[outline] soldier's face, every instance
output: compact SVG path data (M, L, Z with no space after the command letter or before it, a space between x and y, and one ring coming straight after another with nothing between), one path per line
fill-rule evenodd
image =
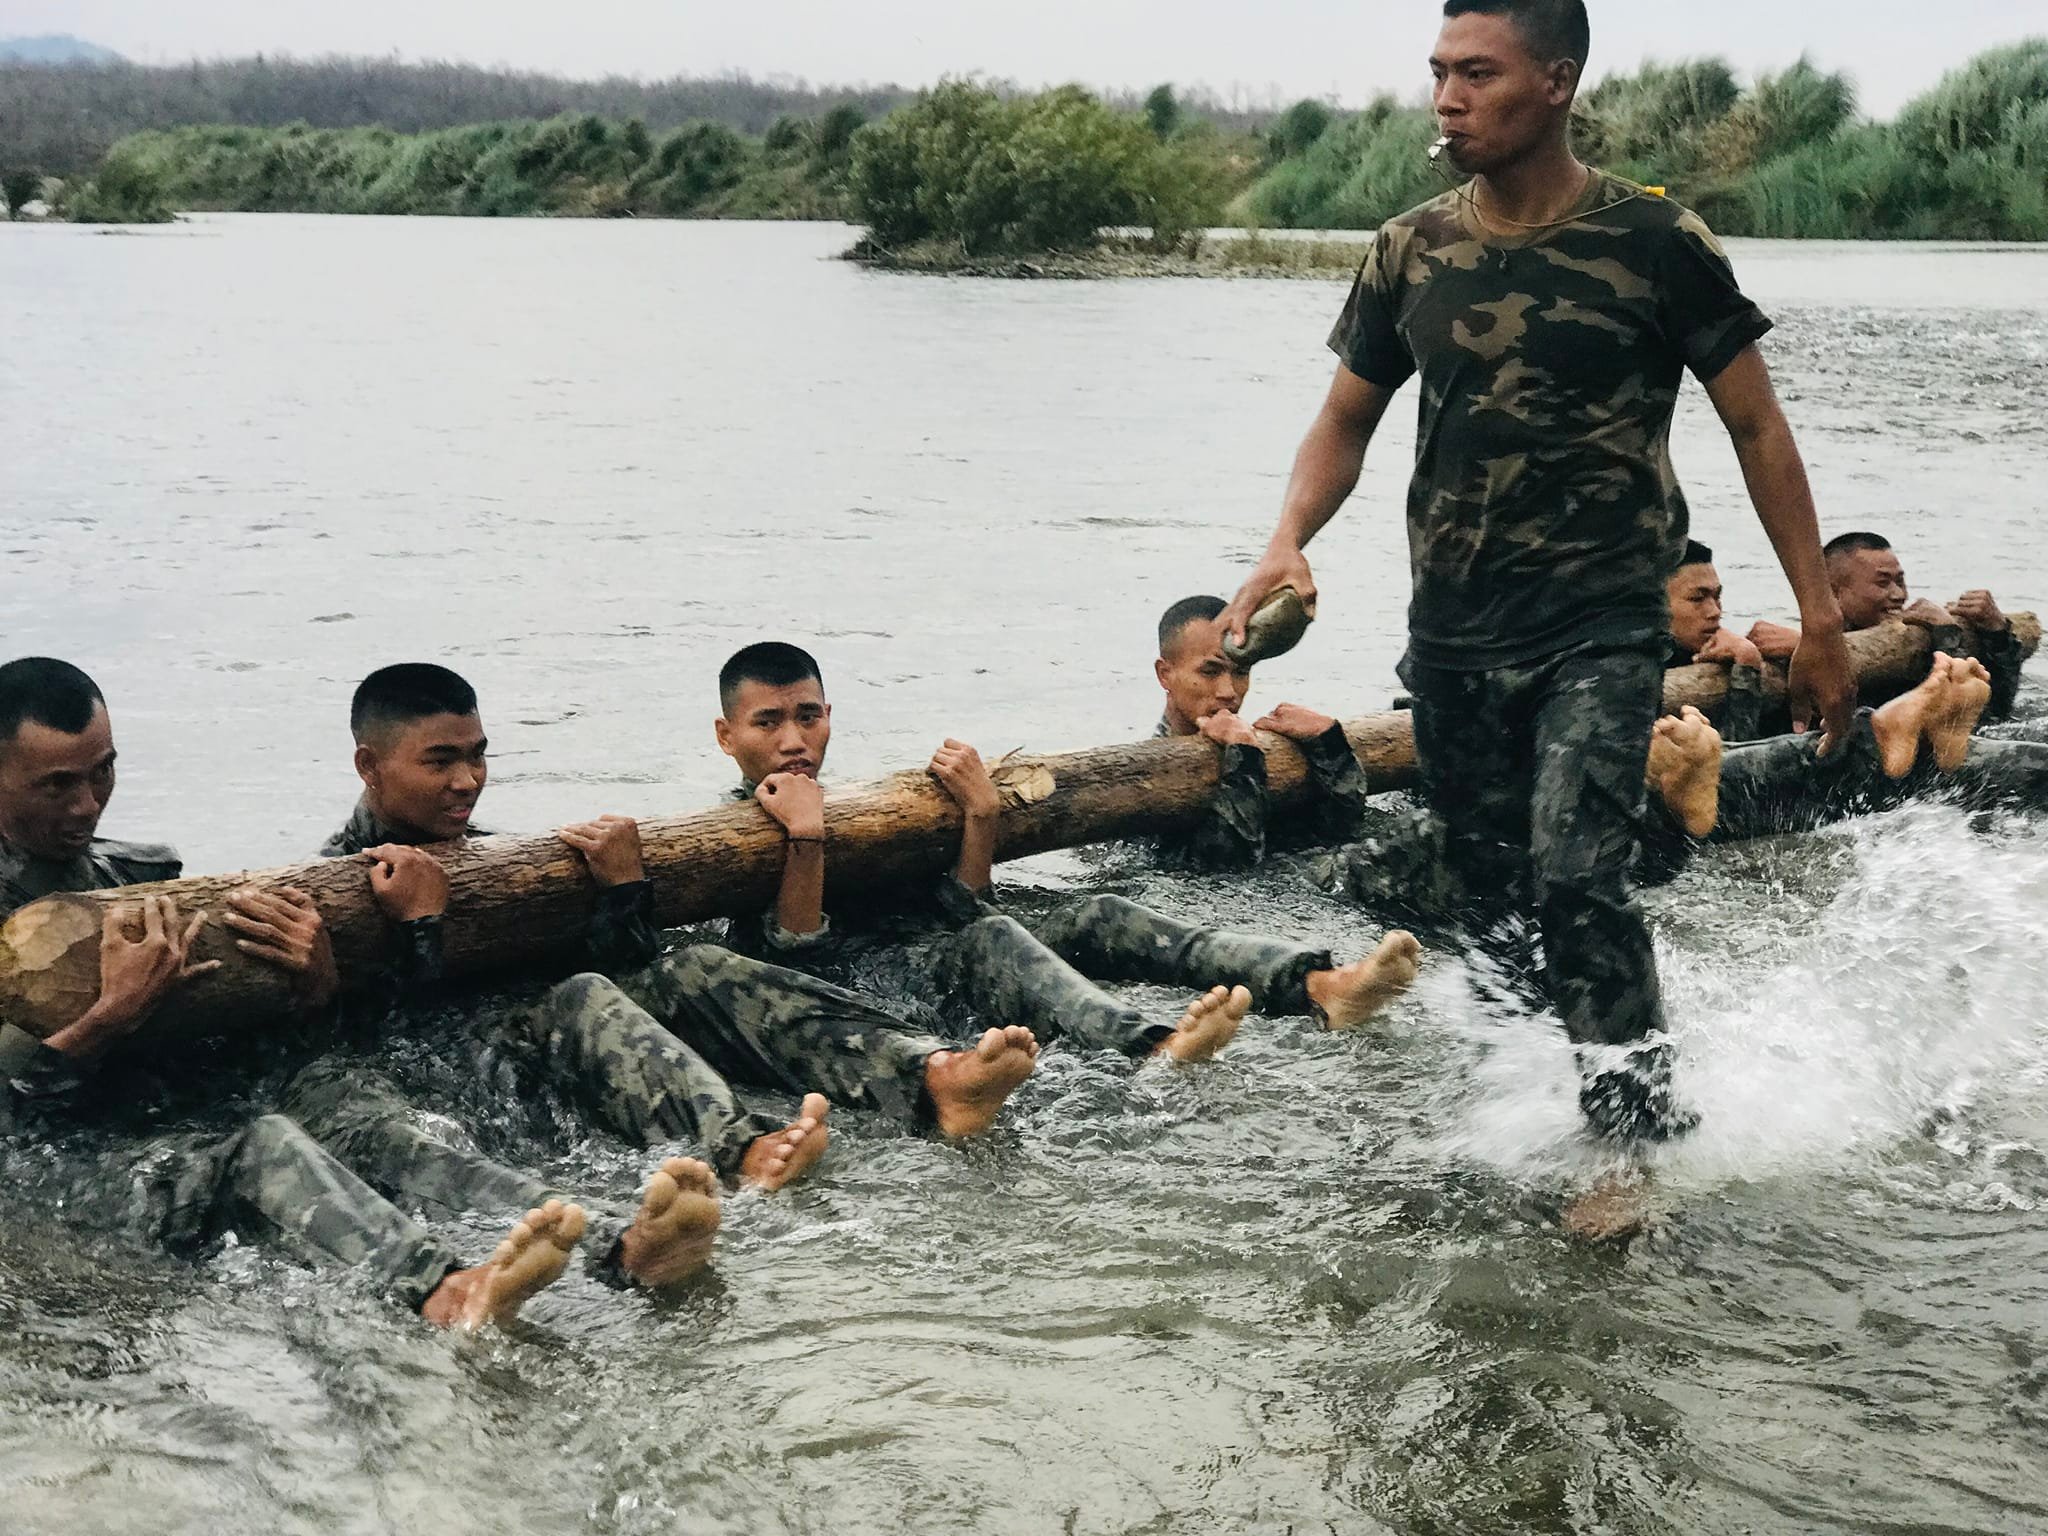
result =
M1677 645L1690 655L1703 649L1719 630L1723 619L1722 586L1716 570L1711 564L1694 564L1683 567L1671 578L1667 588L1671 612L1670 632Z
M780 686L751 681L740 684L729 711L716 721L715 729L720 748L734 759L748 780L757 783L776 773L793 773L816 778L821 771L831 734L831 709L818 679Z
M105 706L99 704L84 731L74 734L26 721L0 747L0 835L16 848L38 859L67 860L84 852L89 847L114 788L116 755Z
M465 836L487 778L487 740L478 715L438 714L388 729L358 746L355 761L373 812L383 821L418 841L441 841Z
M1893 550L1858 550L1837 557L1830 562L1831 581L1844 616L1845 628L1852 631L1874 627L1897 615L1907 605L1908 591L1902 566Z
M1222 653L1223 624L1219 619L1192 622L1181 629L1155 664L1155 674L1167 696L1166 715L1170 727L1176 734L1192 734L1199 720L1220 711L1238 713L1249 690L1251 670L1233 665Z
M1473 13L1447 19L1429 63L1435 80L1433 103L1451 162L1464 174L1483 174L1517 162L1555 133L1576 88L1578 69L1571 61L1540 61L1532 54L1518 25L1508 16Z

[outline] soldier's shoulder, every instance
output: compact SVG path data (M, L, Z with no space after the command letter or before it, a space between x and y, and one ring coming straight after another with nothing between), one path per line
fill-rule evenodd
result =
M1603 171L1602 175L1608 197L1615 204L1609 212L1621 223L1632 228L1663 235L1684 234L1718 247L1718 240L1703 217L1667 191L1643 187Z
M1447 239L1465 237L1459 209L1464 190L1450 189L1387 220L1380 228L1379 236L1395 240L1434 243Z
M122 885L139 884L178 878L182 871L182 860L175 848L167 844L134 842L95 838L91 848L92 858L103 863L119 877Z

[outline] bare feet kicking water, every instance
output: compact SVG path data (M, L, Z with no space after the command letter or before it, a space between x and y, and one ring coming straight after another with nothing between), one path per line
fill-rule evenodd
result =
M825 1123L830 1106L823 1095L814 1093L804 1097L797 1121L781 1131L758 1138L747 1147L740 1170L741 1182L772 1192L782 1189L811 1168L823 1154L830 1135Z
M1951 657L1944 653L1935 653L1928 677L1921 684L1885 704L1872 716L1872 729L1878 743L1883 771L1891 779L1901 779L1910 773L1918 758L1923 737L1930 739L1951 708Z
M1335 1031L1357 1027L1376 1015L1385 1005L1413 984L1418 974L1422 949L1417 938L1403 929L1388 933L1370 956L1335 970L1311 972L1306 983L1309 998L1322 1012L1328 1029Z
M1040 1047L1028 1027L989 1028L971 1050L938 1052L927 1060L925 1081L941 1134L955 1139L981 1135L992 1126L1007 1099L1035 1068Z
M1718 796L1724 747L1720 734L1697 708L1686 706L1679 716L1662 718L1655 725L1648 760L1647 777L1691 837L1709 837L1718 822Z
M524 1303L560 1276L571 1252L585 1233L585 1214L580 1206L550 1199L543 1207L530 1210L505 1238L485 1264L449 1274L426 1301L420 1314L428 1323L474 1331L487 1325L508 1323Z
M1565 1211L1561 1220L1565 1231L1573 1239L1590 1244L1623 1242L1639 1234L1648 1225L1648 1181L1640 1172L1630 1171L1604 1175L1590 1191L1576 1199Z
M1953 659L1949 658L1947 697L1943 709L1927 723L1928 739L1938 767L1943 773L1952 773L1962 768L1967 758L1971 737L1992 695L1990 675L1982 663L1972 658Z
M696 1159L670 1158L650 1177L636 1218L620 1239L621 1268L636 1283L652 1290L674 1285L700 1270L709 1261L721 1217L716 1176L708 1165Z
M1235 1036L1251 1006L1251 993L1242 986L1230 989L1218 986L1191 1004L1171 1036L1159 1045L1155 1054L1186 1063L1207 1061L1220 1052Z

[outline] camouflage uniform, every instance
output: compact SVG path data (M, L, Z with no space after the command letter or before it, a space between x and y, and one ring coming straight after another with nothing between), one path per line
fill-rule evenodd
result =
M1701 220L1674 203L1596 174L1568 224L1506 238L1484 229L1463 189L1435 199L1382 227L1329 341L1349 373L1389 391L1421 373L1420 423L1407 514L1414 588L1402 677L1413 696L1422 799L1443 823L1444 850L1465 888L1464 905L1517 969L1540 977L1570 1036L1583 1047L1632 1044L1662 1034L1663 1012L1650 937L1628 884L1644 813L1644 767L1670 646L1665 582L1681 561L1689 520L1667 445L1683 371L1711 381L1770 327L1736 286L1725 256ZM1595 1129L1620 1139L1675 1130L1663 1046L1645 1047L1628 1067L1595 1071L1580 1098ZM1539 931L1545 963L1534 971L1528 921Z
M777 1120L744 1108L728 1079L793 1095L818 1090L839 1103L860 1103L914 1119L930 1114L923 1090L925 1063L947 1044L814 977L741 957L712 944L691 945L662 958L649 881L604 888L588 934L587 955L593 966L618 973L616 980L593 969L553 986L535 1001L492 1012L477 1043L487 1059L504 1051L528 1079L559 1090L609 1129L643 1145L678 1139L694 1142L721 1177L735 1179L752 1141L781 1127ZM387 1092L366 1109L340 1103L322 1072L295 1097L315 1133L374 1151L377 1168L424 1181L386 1186L439 1205L488 1208L518 1176L461 1148L420 1145L427 1137L400 1096ZM334 857L409 838L380 823L365 802L322 851ZM415 969L418 982L439 979L438 954Z
M180 1248L203 1242L239 1221L252 1221L306 1255L366 1269L386 1293L416 1311L460 1261L451 1250L376 1194L284 1115L262 1114L228 1137L148 1132L140 1140L144 1154L136 1181L152 1234ZM46 1141L61 1136L63 1122L150 1118L133 1074L124 1075L120 1089L100 1092L94 1077L20 1027L0 1021L0 1129L35 1132ZM62 891L105 890L178 877L182 866L172 849L95 840L87 853L62 865L31 858L0 841L0 919L27 902ZM86 1192L104 1201L105 1187Z
M1096 896L1021 918L1004 909L992 891L970 892L949 874L924 889L871 905L858 926L826 924L817 934L798 936L783 931L773 911L727 924L726 941L735 950L838 979L882 984L898 996L941 998L993 1025L1026 1025L1045 1045L1063 1039L1082 1049L1117 1051L1134 1058L1149 1057L1173 1032L1173 1024L1150 1018L1094 985L1094 980L1145 981L1205 990L1216 985L1246 985L1262 1012L1303 1014L1315 1011L1304 986L1309 972L1332 968L1330 954L1277 940L1187 924L1117 896ZM752 788L743 785L734 796L751 798Z
M1719 709L1713 712L1713 721L1724 743L1732 744L1757 740L1764 735L1762 722L1766 700L1762 667L1730 662L1727 666L1727 692ZM1693 654L1673 640L1666 664L1670 669L1694 665Z

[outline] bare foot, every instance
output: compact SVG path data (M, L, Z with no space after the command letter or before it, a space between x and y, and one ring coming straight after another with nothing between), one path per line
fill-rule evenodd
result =
M1307 979L1308 997L1320 1008L1331 1031L1344 1030L1363 1024L1416 981L1422 949L1414 935L1402 929L1388 933L1370 956L1335 970L1312 972Z
M1953 659L1944 653L1935 653L1928 677L1919 685L1882 706L1872 717L1872 729L1878 743L1883 771L1891 779L1902 779L1911 771L1918 758L1922 739L1942 718L1950 704L1950 673Z
M1647 1179L1637 1173L1611 1173L1600 1179L1593 1189L1575 1200L1562 1215L1564 1231L1575 1240L1591 1244L1623 1242L1639 1234L1649 1223Z
M1008 1096L1035 1070L1039 1047L1030 1029L1013 1025L1004 1029L989 1029L970 1050L938 1052L927 1060L925 1080L941 1134L954 1139L981 1135L992 1126Z
M543 1207L528 1211L483 1265L450 1273L422 1306L422 1318L437 1325L470 1331L510 1321L525 1302L559 1277L585 1229L585 1214L580 1206L550 1199Z
M621 1263L625 1273L641 1286L655 1290L678 1283L703 1267L709 1260L721 1218L716 1177L708 1165L696 1159L670 1158L650 1177L636 1218L621 1238Z
M1704 838L1711 834L1718 821L1718 799L1723 748L1721 735L1698 709L1687 705L1679 716L1662 718L1655 724L1646 773L1673 814L1691 837Z
M1202 1062L1213 1058L1234 1038L1251 1005L1251 993L1242 986L1231 989L1217 986L1191 1004L1173 1034L1159 1045L1155 1053L1185 1063Z
M741 1167L741 1181L771 1192L780 1190L810 1169L823 1154L830 1136L825 1121L830 1107L823 1095L812 1093L803 1098L798 1120L782 1131L754 1139L745 1152Z
M1974 658L1952 659L1948 672L1949 683L1945 707L1928 721L1927 734L1938 768L1945 773L1952 773L1963 767L1967 757L1971 736L1990 700L1992 691L1989 671Z

